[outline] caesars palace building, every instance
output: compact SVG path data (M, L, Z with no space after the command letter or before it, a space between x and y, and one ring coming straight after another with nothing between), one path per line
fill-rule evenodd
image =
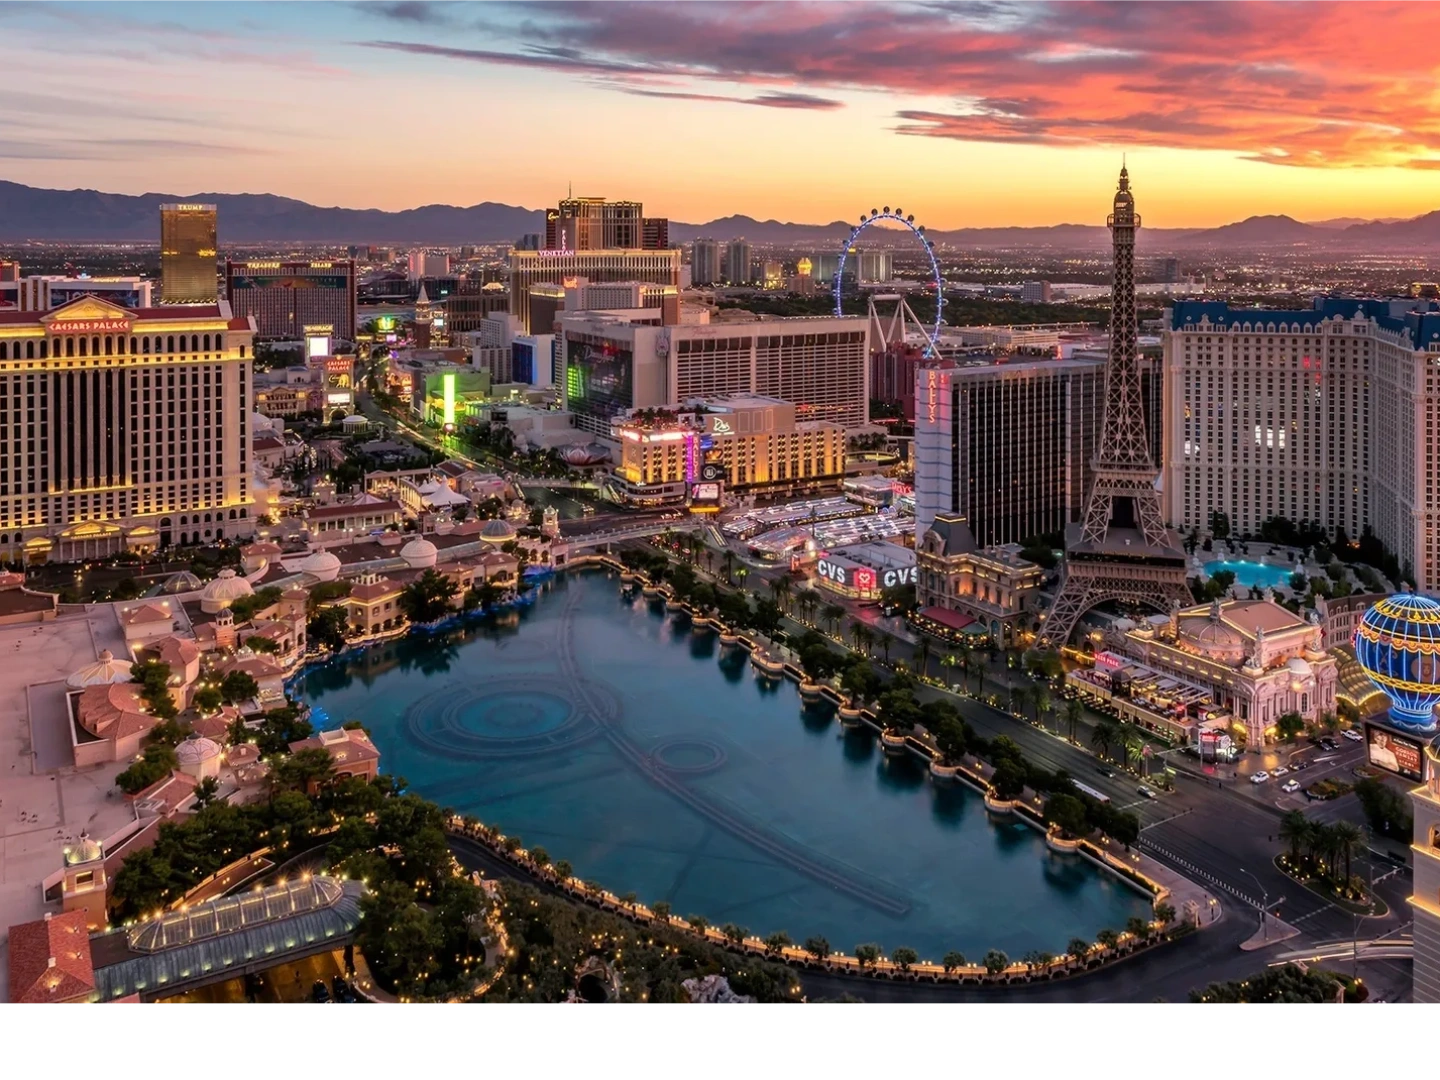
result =
M49 311L0 312L0 558L30 562L69 561L127 551L253 535L248 424L254 320L233 317L227 302L130 309L86 295Z

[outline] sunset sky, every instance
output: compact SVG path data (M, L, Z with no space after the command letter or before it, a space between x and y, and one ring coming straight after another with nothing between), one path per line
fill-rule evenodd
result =
M931 227L1101 221L1124 152L1147 225L1208 226L1267 212L1302 218L1412 216L1440 208L1440 73L1430 47L1440 33L1440 4L1414 3L612 3L0 4L7 89L0 101L0 178L42 186L136 193L269 192L321 204L398 209L431 203L547 205L566 192L643 200L648 212L694 223L733 213L809 223L852 218L878 204L900 205Z

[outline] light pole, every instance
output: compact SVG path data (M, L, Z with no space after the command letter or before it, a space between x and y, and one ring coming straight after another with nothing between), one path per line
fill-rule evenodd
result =
M1262 935L1264 940L1268 940L1268 923L1267 919L1268 895L1268 890L1253 873L1237 867L1242 872L1253 879L1262 892L1262 898L1260 911Z

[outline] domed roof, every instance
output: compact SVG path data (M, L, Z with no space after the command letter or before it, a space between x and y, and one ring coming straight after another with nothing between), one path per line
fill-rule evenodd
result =
M87 686L104 684L129 682L131 678L131 662L123 660L116 660L110 650L102 650L97 661L81 668L68 677L67 686L71 689L82 689Z
M1222 621L1203 616L1180 619L1180 635L1197 645L1206 646L1240 647L1244 645L1244 637L1238 630Z
M486 521L480 530L480 535L484 540L494 543L503 543L514 539L517 534L513 526L502 519L497 518Z
M163 594L176 595L194 591L200 589L203 584L197 576L188 571L182 571L173 575L164 582L159 591Z
M221 570L218 576L204 587L201 593L202 607L209 604L211 610L221 607L227 607L236 600L253 594L253 588L247 579L237 574L233 569L226 568Z
M77 865L100 859L103 853L101 845L83 833L75 843L64 848L64 856L66 865Z
M1371 681L1392 699L1390 718L1396 725L1413 730L1430 731L1435 729L1434 707L1440 700L1440 602L1425 596L1403 593L1379 601L1366 612L1355 635L1354 644L1357 659Z
M1311 664L1306 660L1300 657L1294 657L1286 661L1286 668L1297 676L1302 677L1307 677L1313 674L1313 669Z
M175 751L178 762L182 765L199 763L220 756L221 748L213 740L201 737L184 740L177 745Z
M317 550L305 558L300 565L300 570L315 577L322 581L333 581L338 575L342 564L337 556L326 550Z
M405 544L400 551L400 556L411 568L425 568L432 567L436 564L438 556L438 550L432 542L422 537L417 536Z

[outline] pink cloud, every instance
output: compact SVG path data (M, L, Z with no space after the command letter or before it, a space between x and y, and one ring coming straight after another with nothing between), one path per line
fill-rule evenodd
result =
M758 105L764 100L705 90L715 82L757 86L797 102L840 91L881 92L948 103L937 106L899 105L894 130L915 137L1044 144L1144 145L1230 151L1273 164L1333 167L1397 164L1427 168L1440 157L1440 119L1431 105L1433 61L1421 44L1440 33L1440 5L1417 3L973 3L900 6L860 3L593 4L571 3L505 5L515 49L472 50L383 41L378 47L575 72L636 93L635 83L660 76L688 81L675 91Z

